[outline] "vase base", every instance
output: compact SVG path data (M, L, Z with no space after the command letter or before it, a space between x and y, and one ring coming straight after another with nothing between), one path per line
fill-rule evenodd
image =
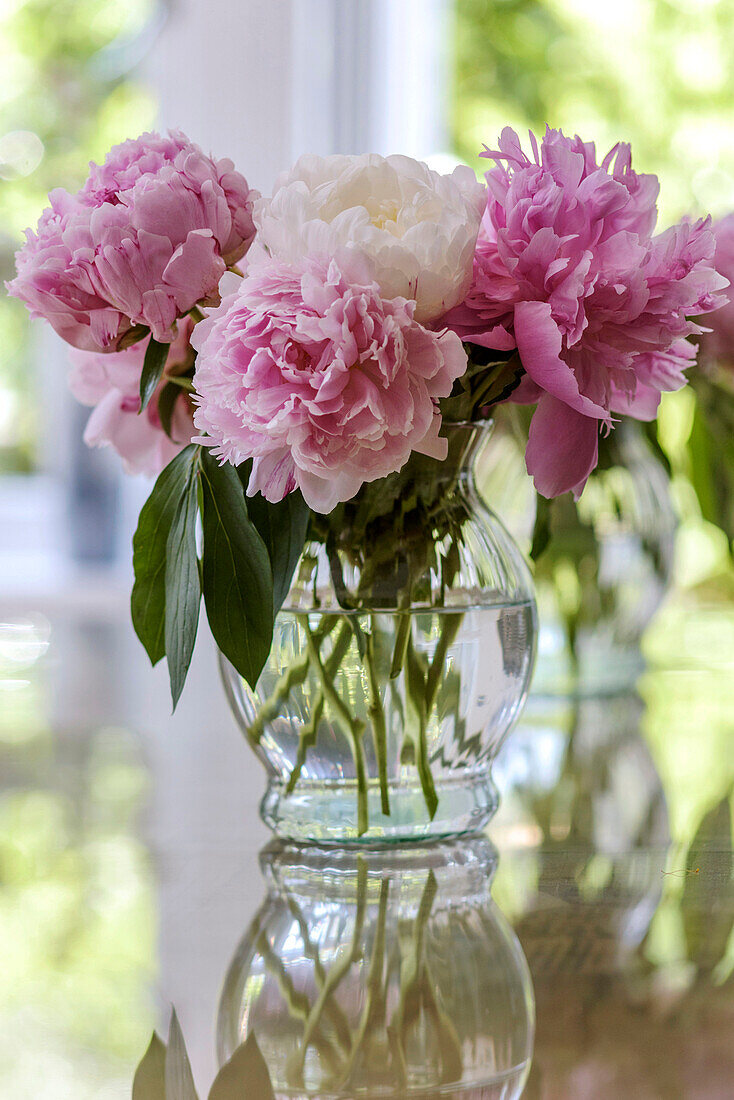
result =
M300 781L293 793L287 793L285 784L272 779L261 804L261 818L281 838L301 843L370 844L385 842L421 841L459 836L479 831L491 819L498 807L498 792L488 772L480 776L448 780L436 785L438 807L432 820L427 809L424 794L419 784L389 785L390 815L382 814L379 784L373 781L368 786L368 830L359 835L357 823L357 787L355 781L328 782Z

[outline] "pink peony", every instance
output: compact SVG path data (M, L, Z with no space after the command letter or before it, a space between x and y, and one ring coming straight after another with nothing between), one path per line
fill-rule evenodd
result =
M523 152L516 132L504 129L498 153L484 153L498 163L487 175L488 198L475 256L473 285L464 302L441 320L469 342L504 350L517 347L526 374L514 400L537 404L525 459L538 491L549 498L571 489L578 496L597 461L599 426L610 430L615 412L646 419L654 417L661 391L680 388L695 352L685 338L702 330L686 318L716 309L725 299L715 293L727 283L712 267L714 239L706 221L680 224L652 238L656 217L657 178L632 172L629 146L617 145L598 166L594 146L548 128L540 147L531 133L533 160Z
M256 195L228 160L214 161L178 132L169 135L145 134L113 148L102 166L90 165L90 177L76 196L58 188L49 195L51 205L42 215L35 233L28 229L26 243L16 255L17 276L7 289L26 303L34 316L44 316L65 341L83 350L117 351L137 334L129 330L143 325L161 343L174 340L176 320L198 303L218 301L217 286L226 266L238 260L247 250L255 235L252 211Z
M175 403L171 423L171 439L163 429L158 412L158 398L169 377L183 373L193 365L194 354L189 339L193 325L189 317L179 325L179 332L169 351L163 377L144 412L140 414L139 385L147 340L121 352L101 354L76 350L71 351L72 370L69 379L70 390L82 404L94 407L87 424L83 440L90 446L110 446L121 456L126 473L156 476L191 439L194 432L190 399L183 389Z
M727 304L706 321L710 330L701 337L700 345L702 360L706 363L719 363L734 368L734 212L713 223L712 229L716 241L715 264L718 271L730 281L730 287L727 293Z
M413 319L415 304L401 297L383 300L365 262L343 255L330 261L308 258L292 264L276 260L254 267L211 316L196 327L192 341L197 349L195 425L207 435L199 439L223 459L236 464L254 458L248 493L261 492L269 501L278 501L298 486L312 509L325 513L354 496L362 484L398 471L414 449L444 459L447 441L438 438L440 419L435 402L450 393L454 380L464 373L467 360L460 341L452 332L431 333Z

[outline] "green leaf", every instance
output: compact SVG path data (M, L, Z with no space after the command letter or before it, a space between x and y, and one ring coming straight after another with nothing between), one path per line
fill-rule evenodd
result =
M203 494L203 588L207 615L213 635L221 651L254 689L272 643L273 615L273 578L267 547L249 517L242 486L234 467L228 464L221 465L206 449L202 452L201 479Z
M162 389L157 402L158 413L163 429L168 437L172 438L171 434L172 426L172 418L177 398L181 395L181 388L177 385L169 382Z
M197 632L201 594L201 586L196 546L196 524L198 508L198 484L197 480L198 452L196 448L189 464L185 486L177 506L166 544L165 591L165 644L174 710L182 691L191 661Z
M310 514L310 510L298 489L288 494L281 502L270 503L259 493L247 498L247 513L266 547L271 564L273 579L273 603L274 615L279 611L289 590L293 575L304 545ZM247 488L252 465L251 460L236 469L244 490Z
M166 1100L198 1100L190 1064L183 1037L175 1010L173 1010L170 1023L165 1071Z
M165 1072L166 1052L166 1047L155 1031L148 1048L136 1071L132 1088L132 1100L166 1100Z
M178 454L161 473L150 496L141 510L137 529L133 538L133 561L135 580L131 600L132 619L135 630L154 666L165 654L165 593L166 545L175 514L186 487L192 458L197 449L193 444Z
M552 502L536 492L536 514L533 532L530 556L533 561L537 561L547 547L550 540L550 522Z
M259 1049L254 1033L251 1033L244 1044L238 1047L232 1057L220 1070L209 1094L209 1100L275 1100L268 1068Z
M140 383L140 405L139 414L144 411L162 376L170 346L169 344L160 343L151 337L145 354Z

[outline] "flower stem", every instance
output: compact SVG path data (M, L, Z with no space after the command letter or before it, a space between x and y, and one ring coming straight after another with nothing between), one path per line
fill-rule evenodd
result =
M376 617L372 616L371 629L366 638L366 649L365 654L367 666L370 697L369 708L374 744L379 776L382 814L390 816L387 764L387 739L386 722L375 658L375 649Z
M289 666L279 679L273 692L267 700L262 704L247 731L247 736L253 746L258 745L266 724L275 718L294 687L304 683L311 667L311 658L306 654ZM338 616L324 616L318 628L312 635L315 643L319 645L334 629L338 621Z
M434 704L441 676L444 670L448 650L458 634L463 618L463 613L454 613L443 616L440 635L433 658L426 677L425 700L426 717L429 717Z
M327 673L314 634L310 628L307 615L299 615L298 618L305 632L307 645L307 651L312 667L317 673L325 700L330 706L343 725L352 744L357 784L357 811L358 835L364 835L368 829L368 795L366 765L362 740L364 729L364 722L354 717L334 687L333 680Z
M325 700L323 690L320 688L313 705L311 716L300 732L296 761L286 788L286 794L292 793L300 777L308 750L316 741L319 723L323 715ZM325 667L327 674L332 680L338 670L351 642L351 634L348 628L348 623L343 623L337 636L331 653L327 659Z
M438 806L438 801L430 765L427 741L427 723L428 715L426 707L427 699L426 678L418 655L415 651L411 641L408 646L406 656L405 678L406 698L411 704L419 735L414 740L415 760L427 808L431 821L434 817Z
M187 392L194 392L194 387L191 379L185 376L170 375L165 379L169 383L175 385Z
M411 619L410 612L408 611L399 615L392 660L390 671L390 679L396 679L404 669L407 649L411 630Z

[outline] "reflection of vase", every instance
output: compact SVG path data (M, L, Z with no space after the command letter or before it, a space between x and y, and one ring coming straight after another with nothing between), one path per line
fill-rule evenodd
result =
M408 848L323 849L271 846L261 860L269 885L269 895L234 957L223 991L218 1023L218 1054L222 1063L252 1031L269 1067L276 1097L347 1099L351 1098L505 1100L520 1096L529 1069L533 1028L533 998L529 972L516 939L491 899L490 886L496 863L496 851L485 838Z
M533 694L610 694L631 688L642 669L640 644L643 632L662 600L670 583L676 521L671 499L668 474L649 443L643 426L632 420L623 421L609 436L600 438L598 463L577 503L568 493L550 504L547 546L536 558L535 572L540 626L538 660L532 687ZM505 428L502 448L496 447L496 465L486 464L480 483L516 535L529 541L533 513L532 495L519 448ZM501 499L498 481L505 485Z
M497 762L498 773L504 794L502 826L511 833L514 821L536 829L537 850L533 853L535 897L521 906L525 914L517 927L535 975L598 973L614 972L642 941L662 894L664 866L670 841L669 821L662 782L639 728L644 706L636 695L565 701L531 699L516 737Z
M534 654L535 612L532 580L518 548L476 492L473 475L474 455L489 437L488 425L443 425L450 451L444 463L415 454L399 473L365 486L355 498L328 516L314 517L295 580L277 619L272 651L254 694L226 663L224 680L237 718L271 775L263 807L263 817L280 835L298 840L328 841L453 835L479 829L496 809L496 793L490 777L490 764L525 699Z

